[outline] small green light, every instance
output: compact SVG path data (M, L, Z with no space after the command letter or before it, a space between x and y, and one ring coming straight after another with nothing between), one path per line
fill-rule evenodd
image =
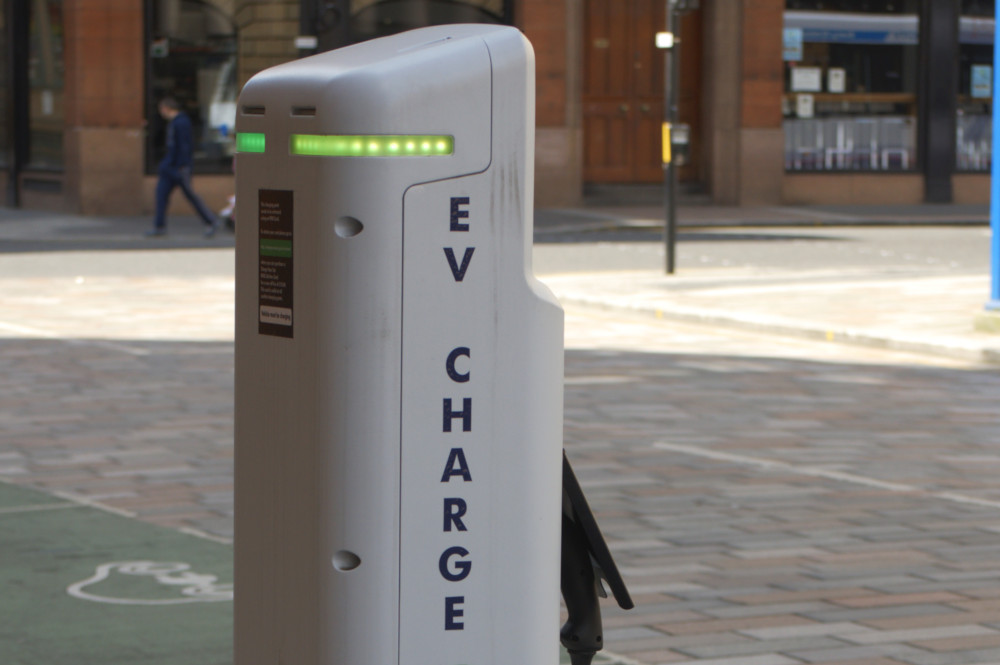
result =
M290 137L290 152L294 155L321 156L355 156L378 157L414 156L442 156L454 154L454 137L445 135L303 135L297 134Z
M237 152L244 153L265 153L265 134L261 133L250 133L242 132L237 134L236 139L236 144Z

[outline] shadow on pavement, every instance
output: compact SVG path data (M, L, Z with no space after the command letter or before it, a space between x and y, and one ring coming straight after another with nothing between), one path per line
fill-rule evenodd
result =
M231 229L220 227L213 237L205 237L206 228L199 218L188 216L173 216L168 221L168 235L159 237L145 237L144 233L151 228L151 218L145 216L127 217L90 217L63 215L38 211L0 209L0 253L106 250L180 249L234 247L234 235Z

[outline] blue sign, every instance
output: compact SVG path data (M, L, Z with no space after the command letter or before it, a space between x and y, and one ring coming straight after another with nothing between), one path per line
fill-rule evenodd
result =
M971 96L974 98L990 98L992 95L992 80L993 68L989 65L972 65L971 70Z
M783 61L803 61L803 47L804 39L802 28L783 28Z
M901 30L864 30L825 28L805 28L804 33L804 40L808 42L885 45L883 44L914 45L918 43L917 31Z

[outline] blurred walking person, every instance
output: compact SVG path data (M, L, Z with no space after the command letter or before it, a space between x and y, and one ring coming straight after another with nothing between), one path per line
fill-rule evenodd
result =
M147 236L166 236L166 211L170 196L176 187L180 187L186 197L206 225L205 236L212 237L217 231L219 224L217 217L211 212L204 202L194 191L191 184L194 146L192 126L190 119L182 110L177 100L171 97L166 97L159 102L158 111L167 122L166 155L159 165L158 172L159 176L156 191L156 208L153 228L146 232Z

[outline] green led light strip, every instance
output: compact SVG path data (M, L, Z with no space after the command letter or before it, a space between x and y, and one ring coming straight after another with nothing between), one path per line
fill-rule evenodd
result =
M236 139L236 144L237 152L244 153L265 153L265 134L261 133L250 133L242 132L237 134Z
M454 137L446 135L303 135L297 134L290 137L290 152L294 155L362 157L444 156L454 154Z

